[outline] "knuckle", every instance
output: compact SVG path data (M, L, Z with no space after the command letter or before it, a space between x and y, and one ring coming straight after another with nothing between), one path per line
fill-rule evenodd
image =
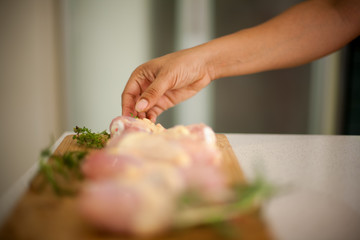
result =
M133 71L131 74L130 79L131 79L140 75L140 74L143 70L142 71L143 67L141 66L139 66L134 70Z
M158 96L159 94L159 92L156 88L150 87L145 91L143 96L146 97L148 97L153 98Z

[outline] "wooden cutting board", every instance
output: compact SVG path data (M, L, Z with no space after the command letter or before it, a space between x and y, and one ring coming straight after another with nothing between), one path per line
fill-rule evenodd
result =
M85 223L80 217L77 212L77 208L76 197L57 197L50 189L46 189L40 193L36 193L29 188L21 198L0 230L0 239L7 239L62 240L96 240L129 239L129 236L114 235L109 233L101 232ZM231 234L227 236L219 229L207 226L198 227L180 231L174 231L167 233L160 237L156 237L156 239L172 240L193 239L222 239L226 237L230 239L271 239L271 234L265 223L261 218L261 211L259 210L243 216L232 223ZM225 135L217 134L218 145L222 152L224 160L222 165L223 169L229 177L229 182L245 182L245 178L234 153ZM62 154L67 151L81 150L82 149L71 136L67 136L62 142L56 150L54 154Z

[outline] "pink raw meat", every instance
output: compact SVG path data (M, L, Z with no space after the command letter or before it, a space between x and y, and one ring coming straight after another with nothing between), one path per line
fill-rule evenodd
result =
M83 190L79 197L79 204L80 212L86 219L90 223L102 229L112 232L123 233L127 233L132 235L143 236L153 235L162 231L171 224L171 217L175 207L172 195L167 194L166 190L150 182L137 180L121 180L108 179L106 180L100 180L89 183Z
M104 149L92 153L84 161L82 169L88 180L79 198L80 211L87 221L99 227L113 232L128 233L141 236L156 234L171 226L172 216L177 210L177 202L182 194L188 191L194 191L208 203L217 203L225 201L230 198L230 191L225 178L219 167L221 160L221 154L216 145L216 136L211 128L203 124L197 124L186 126L177 126L165 130L160 124L156 125L147 119L138 119L122 116L114 119L110 126L111 138Z
M126 116L120 116L113 119L110 125L110 133L112 138L115 135L121 135L124 131L129 132L135 132L139 131L150 132L155 132L162 131L165 129L159 124L156 125L149 120L147 119L142 119L134 118Z
M142 161L135 157L131 155L123 154L113 154L103 149L104 150L99 150L91 153L86 157L82 166L82 171L87 178L92 179L107 177L111 177L119 174L125 171L130 166L134 167L138 167L141 165Z

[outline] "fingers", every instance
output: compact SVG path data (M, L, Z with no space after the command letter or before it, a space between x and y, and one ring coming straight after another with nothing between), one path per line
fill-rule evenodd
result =
M146 117L151 120L151 121L155 123L157 118L161 113L165 111L165 109L164 109L159 106L154 106L153 108L149 109L147 113L146 112Z
M146 115L146 113L144 112L139 112L141 113L137 113L137 117L141 119L146 118L147 118Z
M146 112L159 102L160 98L171 88L171 82L167 78L160 76L158 76L145 90L142 94L140 98L137 102L135 106L135 110L138 112ZM157 110L153 112L158 112L158 110Z
M143 79L142 75L140 70L136 69L132 74L129 79L123 91L122 96L122 115L126 116L130 116L132 115L137 116L135 109L135 105L138 100L139 99L142 92L150 83L147 81Z
M156 105L151 108L146 112L138 112L134 110L135 101L128 101L133 104L127 105L123 105L122 110L122 115L127 116L139 117L140 119L147 118L151 120L151 121L155 123L157 118L165 109L161 108L160 106L156 106ZM123 99L128 97L131 99L133 99L133 97L131 96L123 96Z
M127 92L124 92L122 96L122 115L127 116L132 116L130 115L135 114L135 109L136 97L131 94Z
M153 60L138 67L131 75L122 95L122 114L128 116L134 115L140 118L146 117L153 121L165 110L186 99L193 95L195 91L199 91L196 87L201 84L193 82L202 79L198 71L193 71L193 69L189 69L188 65L184 63L184 59L178 57L180 53L173 53Z

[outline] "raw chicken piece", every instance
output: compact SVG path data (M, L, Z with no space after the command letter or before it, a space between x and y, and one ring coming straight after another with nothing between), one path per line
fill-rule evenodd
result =
M204 124L195 124L191 125L185 126L180 125L167 129L158 133L165 136L165 137L172 138L178 138L176 139L187 137L187 138L191 138L199 142L202 142L211 145L216 145L216 136L212 129Z
M212 145L216 145L216 136L213 130L208 126L204 124L192 124L185 127L190 131L191 136L192 135L193 135L197 136L199 140L205 141L205 143Z
M156 124L156 125L148 119L143 119L135 118L124 116L119 116L112 120L111 124L110 125L110 131L111 137L118 135L121 135L124 131L131 132L143 131L146 132L160 132L165 130L162 126L161 124Z
M184 180L178 169L169 164L147 163L134 172L126 172L114 178L104 178L100 180L89 182L83 189L79 199L79 204L81 213L88 221L97 226L113 232L125 232L136 235L153 235L163 230L171 224L171 218L175 209L176 199L185 189Z
M119 153L126 151L127 153L137 157L145 159L148 161L152 161L170 163L180 166L184 167L189 165L191 161L190 157L186 151L177 143L169 140L165 138L160 134L150 134L146 132L134 132L125 136L117 143L112 143L112 148L108 151L112 151L114 154L118 152Z
M183 175L178 168L171 164L163 162L158 162L146 161L146 159L140 159L124 154L117 155L111 154L107 151L101 150L90 154L86 159L82 167L82 170L85 176L88 180L109 179L113 178L118 180L125 179L139 180L152 182L167 190L169 194L176 195L182 192L185 188L186 183Z
M186 183L186 189L195 192L201 196L204 201L211 203L220 203L230 199L231 195L227 181L224 175L221 173L219 168L213 165L198 165L200 164L192 166L191 168L185 168L181 170L185 179L184 180Z
M126 133L116 139L111 140L107 148L111 148L114 154L126 151L130 155L136 156L140 158L148 159L150 161L159 161L170 162L183 167L199 163L203 163L219 165L221 159L221 155L215 144L206 142L202 135L191 134L191 132L186 128L182 126L178 126L158 133L136 132L130 134Z
M164 132L168 134L175 135L191 135L207 143L212 144L216 144L216 139L215 134L212 129L208 126L204 124L194 124L186 126L179 125L169 129L165 129L161 124L155 124L148 119L144 118L145 119L134 118L126 116L120 116L113 119L110 125L110 129L111 137L115 135L120 135L124 132L131 132L142 131L152 133L159 133Z
M187 183L182 172L181 173L180 169L170 164L165 163L161 162L146 162L143 167L138 169L137 175L134 177L142 181L150 182L167 192L165 193L172 196L176 197L184 191L187 187ZM121 177L128 178L127 174L126 176Z
M178 143L185 152L187 153L191 160L191 165L196 165L200 164L202 165L207 164L217 166L221 163L221 154L219 150L215 145L206 143L202 141L199 141L199 139L188 137L184 137L180 139L179 138Z
M124 149L132 152L132 154L149 159L153 159L169 161L179 164L181 166L186 166L194 163L205 162L209 164L219 164L221 157L220 153L216 146L216 139L215 134L210 127L203 124L193 124L195 125L183 126L176 126L170 129L153 131L151 127L144 132L141 130L135 134L130 134L130 136L124 136L124 135L128 135L128 132L123 132L123 137L121 140L110 141L110 145L122 151ZM139 120L133 123L138 127L138 122L143 121L148 122L145 120ZM136 128L129 125L127 129L134 129ZM146 134L150 132L151 134Z
M82 171L87 178L92 179L102 178L105 176L109 178L123 173L132 169L136 169L140 167L143 162L139 159L132 155L124 153L120 153L114 154L104 149L104 150L95 151L91 153L84 159L84 163L82 165Z
M84 186L78 198L78 204L80 212L84 219L99 228L114 232L128 232L133 224L134 218L138 210L140 199L135 189L131 186L120 185L120 184L112 179L101 179L103 180L92 181Z
M165 130L160 124L156 125L149 120L126 117L116 117L110 125L111 138L105 148L89 156L85 160L83 170L86 176L94 181L89 181L83 190L80 199L81 212L87 220L95 225L114 232L125 232L137 235L147 235L155 234L171 226L172 216L176 211L176 203L180 196L188 191L194 191L204 198L206 202L211 203L222 202L230 198L230 192L225 178L220 171L221 155L216 145L216 137L211 128L203 124L197 124L186 126L177 126Z
M79 198L79 205L81 214L91 223L96 226L108 231L122 233L127 233L139 236L146 236L153 235L162 231L171 224L171 219L174 209L174 200L161 188L147 181L140 181L126 180L116 181L107 179L93 182L84 188Z

